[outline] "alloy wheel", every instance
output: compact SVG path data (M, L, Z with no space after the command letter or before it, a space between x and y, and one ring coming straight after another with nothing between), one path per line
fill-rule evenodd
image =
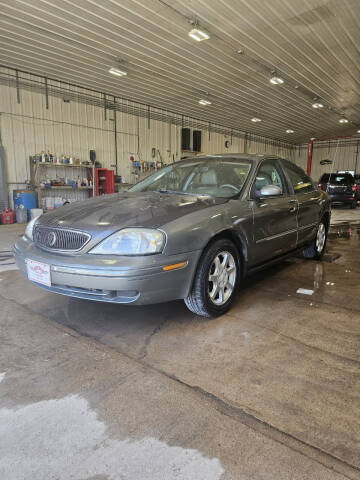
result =
M326 239L326 229L324 224L322 223L321 222L318 228L316 240L316 251L320 254L323 250L325 245Z
M208 279L208 294L211 301L214 305L220 306L226 303L233 293L236 282L237 269L235 260L232 254L227 251L222 251L216 255L210 267Z

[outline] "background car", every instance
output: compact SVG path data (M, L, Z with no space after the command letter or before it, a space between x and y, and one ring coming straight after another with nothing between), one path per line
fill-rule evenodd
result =
M241 279L247 275L301 251L305 258L320 259L325 249L330 219L330 201L326 193L316 189L312 181L299 167L283 159L260 155L230 154L198 157L175 163L160 170L136 185L128 192L93 199L63 207L43 215L28 225L25 235L17 241L14 248L16 261L21 271L33 282L56 293L99 301L126 304L147 304L183 299L190 310L197 314L210 317L225 313L234 301Z
M357 202L359 199L359 190L358 185L355 180L354 176L348 173L324 173L321 177L319 181L318 187L329 195L333 204L346 204L351 206L354 210L357 206Z

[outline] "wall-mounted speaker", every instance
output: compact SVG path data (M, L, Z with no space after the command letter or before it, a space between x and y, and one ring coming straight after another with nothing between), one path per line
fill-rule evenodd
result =
M94 164L96 160L96 151L94 150L90 150L90 160L92 164Z
M181 133L181 149L184 150L190 150L190 128L182 128Z
M193 133L193 151L200 152L201 152L201 138L202 132L200 131L194 130Z

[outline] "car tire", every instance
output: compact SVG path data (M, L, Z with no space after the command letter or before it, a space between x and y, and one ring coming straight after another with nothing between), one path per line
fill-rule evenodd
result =
M210 318L216 317L227 312L231 306L236 295L239 285L241 273L239 252L233 242L225 238L215 241L206 248L201 257L195 275L192 288L188 296L184 299L185 303L189 310L198 315Z
M318 226L317 232L315 237L311 244L306 248L302 252L304 258L309 259L314 259L319 260L323 255L325 251L327 240L328 232L327 223L322 219Z

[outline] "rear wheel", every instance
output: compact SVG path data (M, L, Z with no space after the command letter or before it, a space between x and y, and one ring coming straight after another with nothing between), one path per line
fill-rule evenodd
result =
M309 259L320 259L322 256L325 250L327 239L327 235L328 231L326 223L323 220L319 223L316 236L312 243L308 247L303 250L303 257Z
M234 244L229 239L219 239L210 245L204 252L200 260L195 276L193 286L188 296L184 301L188 308L195 314L211 318L221 315L228 311L234 299L239 284L240 274L240 261L238 252Z

